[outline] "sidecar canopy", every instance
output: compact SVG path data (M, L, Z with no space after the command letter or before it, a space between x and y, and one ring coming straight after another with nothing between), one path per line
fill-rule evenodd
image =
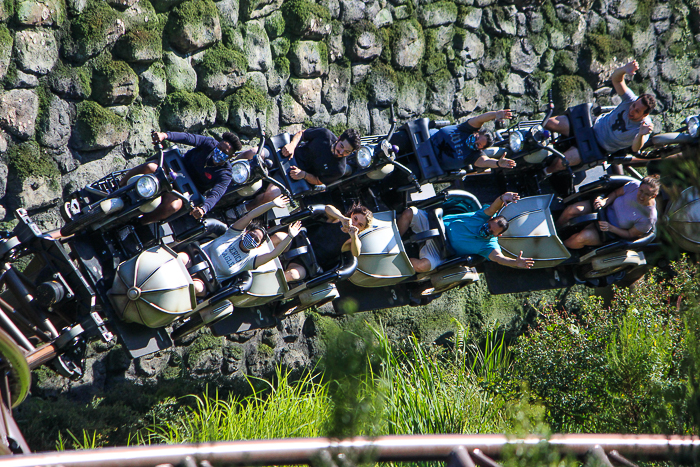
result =
M126 322L135 322L152 328L156 328L168 325L180 316L190 313L197 306L193 282L185 266L174 251L162 244L148 249L118 266L112 287L107 293L119 317Z
M691 187L684 190L678 198L669 207L665 215L665 219L668 230L673 239L681 249L691 252L700 252L700 191L696 188Z
M557 235L549 206L554 195L550 194L523 198L516 203L511 203L500 210L499 215L503 215L509 221L509 228L498 240L504 255L517 258L522 250L524 257L532 257L535 261L533 268L544 268L553 267L571 257L570 253Z

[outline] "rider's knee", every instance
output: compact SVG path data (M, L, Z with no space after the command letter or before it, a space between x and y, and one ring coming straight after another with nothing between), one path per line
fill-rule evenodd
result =
M288 269L285 272L285 277L288 282L298 281L304 279L306 276L306 271L304 267L300 265L294 263L289 265Z
M287 238L288 234L285 232L276 232L270 236L270 240L273 242L273 246L276 247L283 240Z
M188 254L184 252L179 252L178 255L179 260L187 267L189 268L191 265L191 260Z

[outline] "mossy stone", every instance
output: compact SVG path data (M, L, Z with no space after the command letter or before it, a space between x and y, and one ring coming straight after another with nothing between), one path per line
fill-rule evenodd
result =
M222 100L218 100L215 102L216 110L216 122L222 124L227 123L229 116L229 106L228 102Z
M129 136L123 144L124 152L129 157L133 157L141 155L146 155L153 150L152 140L150 134L153 129L158 129L159 125L159 113L157 108L141 104L137 102L128 107L128 114L126 118L130 128Z
M66 6L64 1L60 0L17 0L14 9L16 20L18 23L26 26L60 26L66 21Z
M291 46L289 56L292 71L297 77L304 78L318 77L326 74L328 67L328 53L326 44L324 42L304 41L295 41Z
M266 123L270 102L268 96L262 93L253 86L247 83L226 99L229 105L229 117L228 122L238 131L251 135L256 134L257 130L256 118Z
M586 44L588 49L591 53L593 59L597 60L602 63L607 63L612 60L632 56L632 46L625 38L617 38L609 35L595 34L588 34L586 37Z
M279 37L270 42L270 46L273 58L285 57L289 51L291 45L290 40L286 37Z
M295 35L305 39L320 39L330 34L332 29L331 22L331 15L328 8L317 3L307 0L286 0L282 5L281 10L286 22L286 29L287 33Z
M37 143L32 140L27 142L15 145L9 148L6 154L6 161L11 174L21 181L33 176L49 179L56 183L60 180L60 172L52 158L42 151Z
M251 71L259 71L266 72L272 65L272 54L270 46L270 42L268 37L261 22L257 20L246 22L242 28L243 34L243 52L247 59L248 69Z
M72 67L59 61L57 65L54 69L48 76L47 82L53 92L64 98L79 100L87 99L92 94L91 79L92 71L88 66L78 67Z
M576 53L566 50L560 50L555 53L554 60L554 70L555 74L567 75L571 75L576 74L579 68L578 66Z
M64 38L64 52L73 60L81 63L98 54L108 46L117 41L125 32L125 26L120 14L101 0L89 0L84 10L71 21L70 34Z
M563 110L573 105L592 101L593 97L593 93L591 87L582 77L574 75L566 75L555 77L553 85L553 97L558 108Z
M161 112L161 120L164 127L170 130L181 131L197 131L214 124L216 117L216 108L213 102L205 95L201 93L191 93L183 91L178 91L167 96L163 104Z
M0 80L4 79L10 66L10 62L13 48L13 38L10 32L6 26L0 23Z
M165 25L164 21L153 20L144 25L135 27L126 32L115 45L114 50L114 54L118 57L128 62L145 63L150 63L160 59L162 55L162 39L163 29Z
M447 67L447 56L443 53L432 53L429 57L425 62L423 66L425 76L430 76Z
M395 71L390 66L380 63L375 63L368 78L369 95L370 99L375 105L386 106L396 102L398 89L398 79Z
M139 89L142 97L146 103L158 104L167 96L167 77L165 67L161 61L157 61L152 64L145 70L139 74Z
M168 88L169 92L174 91L179 91L194 92L197 84L197 76L194 69L185 58L179 56L173 52L167 52L163 54L163 62L165 66Z
M286 28L286 23L282 11L276 11L265 19L265 29L270 39L275 39L283 35Z
M139 93L138 82L138 76L126 62L118 61L111 61L107 59L101 60L94 70L92 78L92 98L104 106L121 105L129 105Z
M451 24L456 21L458 13L458 7L454 2L448 1L439 1L434 3L430 3L423 5L419 11L419 16L421 21L425 27L433 27L447 24Z
M413 68L417 67L424 55L426 42L423 30L416 18L395 22L391 28L391 48L393 65L400 68Z
M113 147L125 141L129 133L129 128L125 121L110 111L104 108L94 101L83 101L77 105L77 116L74 136L72 144L76 149L88 151L108 148Z
M183 53L191 53L209 46L223 39L218 10L212 0L187 0L173 9L169 17L166 28L169 42L178 50Z
M383 35L373 23L364 19L353 24L353 28L344 30L348 40L347 49L352 60L367 61L372 60L381 55L384 45L384 40Z
M240 0L240 5L239 9L241 18L244 21L264 17L275 11L279 10L284 0Z
M244 55L219 44L207 50L197 67L198 88L214 99L218 99L231 92L244 84L245 80L245 73L247 69L247 60Z

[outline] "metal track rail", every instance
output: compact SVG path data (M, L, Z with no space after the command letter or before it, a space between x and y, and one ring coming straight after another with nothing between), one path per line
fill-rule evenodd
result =
M535 437L520 439L511 439L501 434L483 434L479 435L424 435L390 436L374 438L357 438L341 441L322 438L305 438L273 440L238 441L209 443L109 448L79 451L54 452L0 457L0 467L62 466L67 467L100 467L183 466L274 465L311 464L328 466L341 465L352 459L361 459L366 462L444 461L447 467L491 466L498 465L495 460L501 457L506 446L519 444L533 446L544 441L563 454L568 454L604 465L634 465L631 460L674 460L684 463L696 463L700 457L700 437L644 435L612 435L596 434L554 435L548 440Z

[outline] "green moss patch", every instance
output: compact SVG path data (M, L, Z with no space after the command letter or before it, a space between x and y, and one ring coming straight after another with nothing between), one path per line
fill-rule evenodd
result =
M217 45L207 50L202 60L197 66L200 71L206 74L229 73L236 70L242 73L246 71L248 66L247 59L244 55L239 52L230 49L222 45Z
M601 62L606 63L614 57L620 58L623 57L632 56L632 46L629 41L623 38L617 38L609 35L589 34L586 37L586 42L593 58Z
M32 176L45 178L49 180L53 183L57 184L60 178L60 172L52 158L41 151L39 145L32 140L27 142L13 146L8 150L5 156L9 171L22 181Z
M213 103L208 97L201 93L192 93L184 91L178 91L168 95L163 103L163 114L171 113L178 114L195 109L207 108L208 107L213 106Z
M555 102L559 108L564 109L575 103L582 103L592 91L588 83L582 77L574 75L564 75L555 78L552 87L553 91L553 95Z
M127 130L127 125L125 121L109 110L105 109L96 102L92 101L85 101L78 104L77 109L77 118L76 129L87 144L87 146L93 146L98 139L106 133L120 132Z
M331 14L327 7L318 4L308 0L285 0L281 8L282 14L286 24L286 31L291 34L296 35L302 35L312 28L312 22L330 23L331 19Z
M265 29L268 35L271 40L281 36L284 34L286 26L286 22L281 11L277 11L268 16L265 20Z
M268 108L270 104L268 96L248 82L233 94L227 98L227 101L230 109L237 109L243 107L248 108L252 108L259 112L265 112Z
M208 18L213 17L218 17L218 10L212 0L190 0L184 2L173 9L168 22L180 30L191 24L201 23Z
M48 77L47 82L51 89L56 93L60 95L66 95L73 98L83 99L87 98L91 95L92 91L91 85L92 75L91 69L87 67L74 67L68 66L59 61Z
M290 72L290 64L289 60L285 57L279 57L274 59L275 68L280 75L285 76L289 76Z
M87 5L80 15L76 16L71 23L71 33L68 44L72 49L76 49L80 53L91 55L99 51L104 45L108 31L121 16L118 12L111 8L106 2L99 0L88 0Z
M433 53L425 60L423 65L424 73L429 76L447 67L447 56L443 53Z
M117 43L114 50L116 55L128 61L151 61L160 58L162 51L162 36L165 25L164 16L156 16L157 20L148 22L130 29Z

